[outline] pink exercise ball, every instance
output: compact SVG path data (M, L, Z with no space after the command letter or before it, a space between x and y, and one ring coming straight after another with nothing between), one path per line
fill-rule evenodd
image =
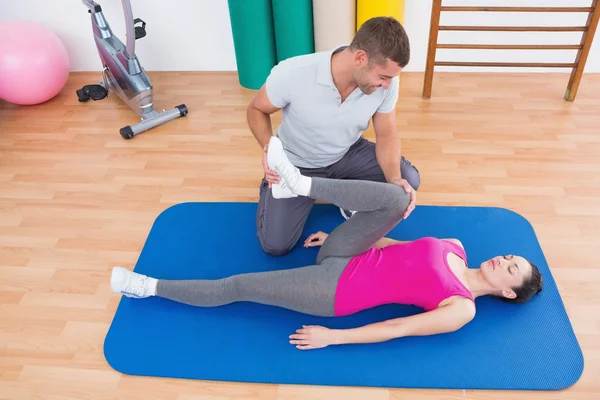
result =
M25 20L6 20L0 22L0 99L19 105L30 105L42 103L55 97L64 87L69 76L70 66L68 54L64 45L55 33L39 23Z

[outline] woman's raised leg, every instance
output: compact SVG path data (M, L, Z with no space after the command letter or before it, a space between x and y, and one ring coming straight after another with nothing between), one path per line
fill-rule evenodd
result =
M401 221L410 201L410 195L397 185L377 182L354 180L338 180L316 179L313 183L311 195L334 204L345 209L357 210L355 214L332 231L322 245L317 256L317 264L329 257L353 257L370 249L376 242L382 238ZM351 208L344 208L349 204Z
M300 195L334 204L344 209L356 210L355 214L335 229L324 242L317 257L318 264L328 257L352 257L367 251L401 221L410 201L410 195L396 184L359 180L342 180L302 176L298 168L291 164L284 153L282 145L278 138L273 137L269 143L268 152L269 167L277 172L284 182L284 187L281 191L290 195Z

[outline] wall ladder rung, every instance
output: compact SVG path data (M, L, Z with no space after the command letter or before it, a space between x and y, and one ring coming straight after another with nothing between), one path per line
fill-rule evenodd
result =
M431 97L434 66L505 67L532 67L571 68L571 72L564 96L565 100L571 101L575 99L600 17L599 0L591 0L592 4L588 7L518 7L486 6L442 6L442 0L433 0L433 4L430 23L430 29L428 49L423 88L423 98L427 99ZM584 26L440 26L440 16L441 12L498 12L555 13L559 12L580 13L588 13L587 20ZM529 45L507 44L438 44L439 31L474 31L519 32L582 32L580 44L556 45ZM578 50L574 60L570 63L514 62L464 62L449 60L442 61L436 59L437 49L466 49L541 50Z

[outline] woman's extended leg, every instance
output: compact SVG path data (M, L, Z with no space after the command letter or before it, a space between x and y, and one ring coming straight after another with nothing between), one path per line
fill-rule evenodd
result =
M302 176L297 168L290 163L285 154L279 138L273 137L269 143L268 152L269 167L277 172L285 183L285 187L282 191L304 196L334 204L345 209L357 210L356 214L336 228L328 237L322 246L317 257L317 263L321 263L326 257L352 257L368 250L400 222L410 202L410 195L397 185L388 183L358 180L342 180Z
M212 280L162 280L149 277L118 267L114 268L111 279L112 291L130 297L142 298L152 296L157 296L190 305L202 307L215 307L237 302L252 302L280 307L308 314L320 316L334 316L335 295L338 280L350 258L330 258L324 264L283 270L240 274L225 278Z

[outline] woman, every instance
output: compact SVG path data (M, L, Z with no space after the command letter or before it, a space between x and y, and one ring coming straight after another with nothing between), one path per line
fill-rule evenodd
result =
M410 195L397 185L379 182L338 180L303 176L288 160L278 139L274 136L269 144L267 158L269 167L279 174L281 182L273 186L274 197L306 196L358 212L335 229L330 235L320 232L310 235L304 246L321 246L315 265L285 270L241 274L217 280L162 280L138 274L119 267L112 270L111 287L115 293L138 298L157 296L200 307L214 307L240 301L246 301L282 307L304 313L321 316L344 316L384 304L409 304L421 307L427 312L350 329L337 330L316 326L305 326L290 336L290 343L301 349L314 349L336 344L379 342L401 337L439 334L458 330L475 316L474 298L487 295L518 303L527 301L542 289L542 278L536 266L519 256L498 256L481 264L478 268L468 268L465 251L458 240L427 237L407 243L383 237L402 219L410 200Z

